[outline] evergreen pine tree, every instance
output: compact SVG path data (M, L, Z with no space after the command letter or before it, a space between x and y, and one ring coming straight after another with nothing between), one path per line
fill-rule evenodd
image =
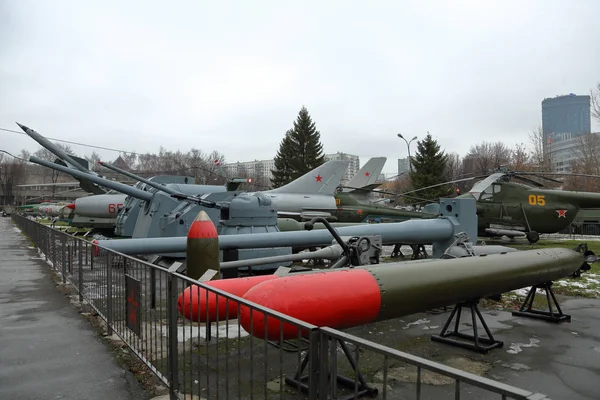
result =
M320 142L320 134L310 116L307 109L303 106L301 109L292 129L288 130L284 138L280 143L280 147L274 159L275 167L273 171L272 185L276 188L284 185L296 179L317 167L321 165L326 161L323 152L323 148Z
M439 144L429 134L424 139L417 142L417 151L414 157L412 157L410 161L414 170L410 174L413 189L418 189L445 182L445 172L448 160L448 156L442 151ZM418 197L428 199L435 201L439 198L452 194L452 187L444 185L418 192Z

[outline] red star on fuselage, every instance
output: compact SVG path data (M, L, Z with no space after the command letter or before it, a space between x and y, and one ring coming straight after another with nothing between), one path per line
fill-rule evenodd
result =
M566 218L566 212L569 210L556 210L556 211L558 214L558 218Z
M322 177L319 175L318 175L314 178L316 178L316 182L322 182Z
M367 171L366 173L365 171L365 176L369 177L370 175L371 174Z

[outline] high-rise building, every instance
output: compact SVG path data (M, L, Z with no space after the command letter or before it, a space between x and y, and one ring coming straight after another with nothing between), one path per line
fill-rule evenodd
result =
M546 144L545 149L545 157L549 162L553 172L568 173L572 172L572 161L581 157L581 147L587 144L581 140L581 135L576 136L566 135L560 140L552 141ZM600 133L593 133L591 134L600 137Z
M338 160L349 160L350 162L345 174L344 178L342 178L341 183L343 185L347 183L359 171L360 167L360 163L359 156L353 155L346 153L338 152L333 154L326 154L325 157L327 161Z
M408 157L406 158L398 159L398 175L406 174L406 173L410 172L410 168L409 159Z
M256 179L261 178L266 182L270 182L272 175L272 170L275 169L275 164L273 159L266 160L258 160L243 162L239 162L224 164L223 168L228 175L231 176L247 177Z
M544 139L546 143L564 140L591 132L590 100L590 96L579 96L572 93L571 94L558 96L551 98L547 98L542 101L542 127Z

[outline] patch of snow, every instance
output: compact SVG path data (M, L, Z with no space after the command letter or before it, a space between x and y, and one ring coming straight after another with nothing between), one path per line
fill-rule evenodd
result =
M239 324L236 322L231 322L228 324L223 323L218 325L214 324L211 324L211 338L216 341L217 337L217 333L219 339L227 338L231 339L244 337L249 335L243 328L238 330ZM190 339L199 337L205 339L207 331L206 326L178 326L178 341L183 342ZM162 333L166 336L166 332Z
M422 329L425 330L431 330L439 328L439 326L435 325L431 326L423 326Z
M522 349L524 348L535 347L539 347L538 344L540 341L537 339L532 338L528 344L522 343L511 343L510 348L507 352L507 353L512 354L517 354L523 351Z
M407 329L414 325L414 326L422 324L425 324L430 322L430 320L423 318L424 319L420 319L414 322L411 322L401 328L404 329L402 330Z

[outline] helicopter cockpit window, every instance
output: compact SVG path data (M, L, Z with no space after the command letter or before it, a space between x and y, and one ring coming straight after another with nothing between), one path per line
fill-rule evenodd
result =
M491 185L483 191L480 197L480 201L491 201L491 198L494 192L494 185Z

